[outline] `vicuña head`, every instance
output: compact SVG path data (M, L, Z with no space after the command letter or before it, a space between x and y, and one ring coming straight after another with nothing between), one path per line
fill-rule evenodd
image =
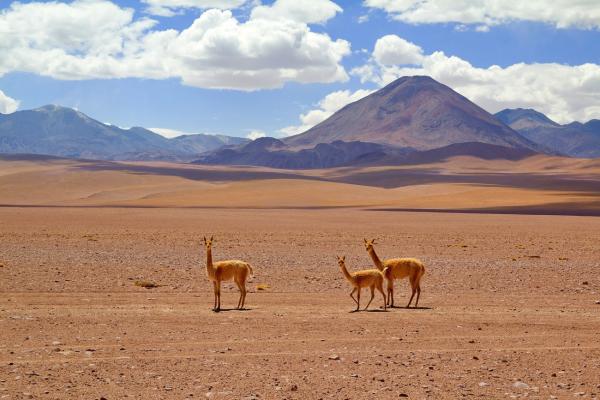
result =
M206 248L207 258L206 266L208 279L213 282L214 290L214 311L220 311L221 289L221 281L234 280L240 291L240 295L237 307L237 309L243 309L245 304L246 292L245 284L249 275L253 275L252 267L246 262L238 260L232 260L220 261L213 264L212 257L212 245L214 240L212 235L209 240L204 236L204 243Z
M364 240L365 247L367 251L372 251L373 249L373 245L375 244L375 240L377 239L367 240L365 237Z
M213 240L214 240L212 235L209 240L205 237L203 237L204 242L207 249L212 247Z
M345 263L345 256L337 256L338 264L343 274L353 287L353 291L349 294L356 304L357 306L356 311L360 311L360 297L361 289L365 287L369 287L371 292L371 297L365 309L367 309L374 297L374 288L381 292L384 300L384 311L386 308L386 296L383 290L383 283L384 277L381 271L374 269L359 271L352 273L348 272ZM355 292L357 292L357 298L353 297Z

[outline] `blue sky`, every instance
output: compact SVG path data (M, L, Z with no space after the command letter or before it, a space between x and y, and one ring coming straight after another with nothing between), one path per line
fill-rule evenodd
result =
M0 31L10 33L0 40L0 113L33 108L52 103L73 107L101 121L125 127L140 126L187 132L219 133L237 136L281 136L297 133L319 122L337 109L402 75L427 74L446 84L493 113L505 107L533 107L562 123L600 117L600 6L594 1L581 1L575 6L560 0L551 5L532 0L528 6L499 12L495 0L475 0L467 3L478 10L466 12L464 1L423 1L403 9L405 1L384 0L348 1L311 0L301 1L284 0L257 2L238 0L161 0L131 1L83 0L75 1L0 2ZM32 24L44 15L44 24Z

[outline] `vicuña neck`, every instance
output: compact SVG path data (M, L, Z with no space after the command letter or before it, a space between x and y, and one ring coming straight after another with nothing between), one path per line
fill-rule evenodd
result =
M383 264L377 255L373 247L368 252L374 263L379 270L383 270Z
M206 260L207 273L208 271L209 275L213 268L212 257L212 251L210 247L208 247L207 250L207 262Z
M340 268L342 272L346 278L348 280L351 282L355 281L354 280L352 276L348 271L345 265L346 264L342 264L341 263Z

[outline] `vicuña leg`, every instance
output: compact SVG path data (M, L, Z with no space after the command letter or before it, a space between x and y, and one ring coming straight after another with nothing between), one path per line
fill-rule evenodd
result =
M381 282L378 286L377 284L377 290L382 294L384 301L384 310L386 310L387 302L386 296L383 289L383 285Z
M222 282L218 281L216 283L216 287L217 305L215 311L220 311L221 305L221 283Z
M374 297L374 285L370 286L370 291L371 295L370 299L368 303L364 309L365 310L367 310L372 301Z
M240 292L239 298L238 300L238 304L236 308L239 310L241 308L243 296L242 284L237 280L235 280L235 282Z
M214 298L214 302L213 311L215 311L217 307L217 285L216 281L213 281L213 286Z
M245 304L245 300L247 291L246 290L245 281L242 281L241 284L242 297L241 304L241 308L239 309L244 309Z
M350 296L357 305L358 303L355 297L354 298L354 293L358 290L356 289L358 288L354 287L350 294Z
M416 299L415 308L419 307L418 306L419 299L421 291L420 285L420 281L418 284L417 282L417 295Z
M357 307L355 311L359 311L360 309L360 299L361 289L362 288L358 287L357 296Z
M407 308L409 308L414 296L416 292L416 285L417 287L416 279L415 279L412 277L410 277L410 283L412 291L412 293L409 301L406 307Z
M391 307L393 308L394 306L394 284L393 280L388 280L387 283L387 304Z

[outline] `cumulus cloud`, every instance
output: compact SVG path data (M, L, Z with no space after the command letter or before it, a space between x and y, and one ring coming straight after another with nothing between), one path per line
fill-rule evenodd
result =
M337 13L342 11L342 8L332 1L326 0L279 0L270 6L258 6L253 9L251 15L251 19L263 19L272 20L277 19L290 20L307 24L316 23L323 23L334 17Z
M516 21L527 21L547 23L559 28L572 28L595 29L600 28L600 3L596 0L555 0L551 1L541 0L515 1L509 4L504 0L364 0L365 6L384 10L397 20L408 23L415 24L445 23L474 24L485 26L491 26ZM480 27L479 31L485 31Z
M247 2L247 0L142 0L142 2L148 5L146 12L154 15L168 17L175 15L182 10L190 8L197 9L207 9L211 8L224 9L233 9L241 6Z
M245 136L249 139L251 140L255 140L259 138L266 137L266 133L264 131L258 130L253 130Z
M249 90L281 87L285 82L326 83L349 79L341 61L350 51L350 44L342 39L333 40L327 34L313 32L308 24L315 22L323 22L335 15L340 9L328 0L311 0L311 6L303 10L288 0L278 0L270 6L256 6L248 20L241 23L229 10L211 9L203 12L188 28L178 31L173 29L155 30L157 22L149 18L134 19L134 10L121 7L107 0L76 0L70 3L45 2L14 3L0 14L0 64L0 75L13 71L31 72L59 79L119 78L132 77L159 79L178 78L185 84L198 87ZM320 10L319 17L309 11Z
M20 103L19 101L12 98L8 96L1 90L0 91L0 113L5 114L9 114L14 112L17 110Z
M418 46L396 35L386 35L377 40L373 53L373 58L379 63L384 65L401 64L419 64L423 59L423 50Z
M600 107L597 102L600 97L600 64L585 64L573 66L551 63L538 63L532 64L520 63L504 67L494 65L486 68L475 67L467 61L455 56L449 56L440 51L428 55L424 55L419 65L384 64L373 54L369 62L360 67L353 69L352 73L360 77L362 82L374 82L382 86L402 76L428 75L452 88L487 110L493 113L505 108L526 107L536 109L544 113L557 122L565 123L575 120L586 121L593 118L600 118Z
M316 108L300 115L300 125L290 126L280 129L280 132L285 136L289 136L301 133L307 130L321 122L346 105L356 101L372 93L374 90L359 89L359 90L352 92L348 90L343 90L332 92L319 101Z

